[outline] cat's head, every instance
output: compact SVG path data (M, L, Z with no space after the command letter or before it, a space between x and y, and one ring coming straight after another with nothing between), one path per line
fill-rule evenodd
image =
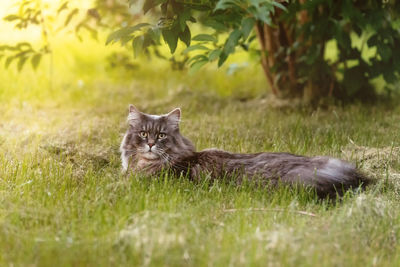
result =
M166 114L162 115L152 115L141 112L132 105L130 105L128 118L129 126L128 132L130 135L129 145L135 149L137 154L136 157L149 160L155 160L159 159L165 161L170 161L175 159L182 155L186 155L193 152L194 150L192 143L181 135L179 129L179 125L181 117L181 110L177 108Z

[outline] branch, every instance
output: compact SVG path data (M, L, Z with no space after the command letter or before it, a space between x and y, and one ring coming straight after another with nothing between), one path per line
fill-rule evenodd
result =
M266 45L265 34L264 30L263 25L260 21L256 25L256 32L260 43L261 49L261 63L265 74L271 87L272 91L274 95L278 95L278 90L275 86L272 76L270 72L269 66L265 52L266 52Z

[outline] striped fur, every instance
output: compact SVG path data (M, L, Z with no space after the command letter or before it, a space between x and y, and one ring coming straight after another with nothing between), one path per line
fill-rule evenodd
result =
M165 169L170 170L177 174L187 175L194 180L202 179L204 172L213 179L218 179L222 177L231 177L240 182L243 178L250 179L257 179L267 184L285 183L291 185L301 185L313 187L320 197L341 195L347 190L367 185L370 180L359 172L352 164L339 159L327 157L308 157L295 155L287 153L272 153L238 154L215 149L209 149L197 152L192 143L179 133L180 110L176 109L167 114L156 116L142 113L131 105L128 118L129 128L122 141L120 148L121 152L122 166L125 171L129 169L153 174ZM166 139L156 139L159 132L166 133ZM140 132L146 132L148 136L144 138L140 136ZM149 150L149 144L154 144Z

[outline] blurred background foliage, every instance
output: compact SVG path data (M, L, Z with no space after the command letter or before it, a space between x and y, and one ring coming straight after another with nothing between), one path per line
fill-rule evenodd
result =
M137 70L147 60L154 58L168 61L173 70L195 73L205 65L215 62L220 68L232 54L239 52L248 56L243 64L230 64L227 69L228 74L245 68L249 63L257 63L265 76L265 89L270 89L275 96L288 99L299 98L308 103L327 97L349 100L355 99L370 100L383 93L389 95L399 90L400 58L400 27L400 3L394 0L372 1L344 0L318 0L314 1L298 0L288 1L254 0L131 0L62 1L22 0L14 2L14 9L3 17L4 21L13 25L15 29L22 30L34 27L40 31L40 41L23 40L0 45L0 59L6 69L14 63L19 72L28 61L36 69L44 56L53 57L52 41L69 33L85 43L90 38L107 44L120 43L126 50L115 50L107 56L109 69L122 68L128 72ZM106 33L108 37L99 38L99 34ZM179 41L187 47L178 46ZM135 59L143 56L145 60Z

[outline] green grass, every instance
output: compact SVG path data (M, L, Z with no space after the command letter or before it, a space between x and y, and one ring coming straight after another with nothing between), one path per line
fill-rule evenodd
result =
M400 264L400 186L397 182L399 177L400 107L380 104L374 106L352 105L343 107L335 106L313 110L308 109L272 108L263 96L266 90L261 70L254 64L232 76L226 75L224 71L209 67L192 76L171 70L162 62L141 60L140 68L129 73L118 70L106 71L104 59L110 51L96 43L68 43L55 47L53 87L49 88L49 65L46 61L36 73L28 68L18 75L13 69L0 71L0 226L0 266L118 266L122 265L217 266L394 266ZM376 178L377 183L364 193L347 196L338 203L319 201L308 192L292 190L284 187L272 190L251 185L236 186L228 183L192 182L184 178L126 176L121 174L118 149L126 124L127 107L130 102L149 113L164 113L178 106L183 110L182 133L192 139L198 149L213 147L239 152L282 151L307 155L328 155L348 159L358 164L363 171ZM303 211L316 216L297 213Z

